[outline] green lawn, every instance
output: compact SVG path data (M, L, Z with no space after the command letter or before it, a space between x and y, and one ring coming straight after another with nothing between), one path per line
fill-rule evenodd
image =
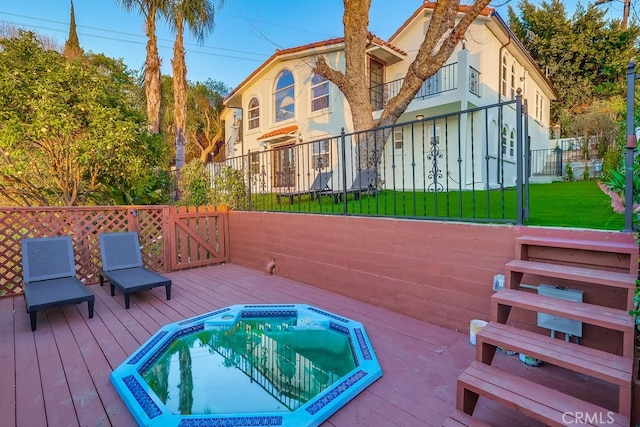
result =
M560 182L548 184L539 184L531 185L531 193L530 200L531 210L528 225L556 226L611 230L624 230L624 214L615 213L611 206L611 198L600 189L596 181L578 181L576 182Z
M516 189L508 189L503 192L478 188L474 191L452 192L402 192L385 190L373 195L365 195L356 201L351 194L346 202L346 209L349 214L414 218L444 219L498 223L515 223L516 215ZM624 226L624 215L613 212L609 196L602 192L595 181L580 181L530 185L530 216L525 225L555 226L611 230L622 230ZM286 197L277 202L275 194L254 195L252 209L257 210L343 214L345 210L345 204L342 200L336 204L332 198L327 196L312 200L308 194L296 199L291 203Z

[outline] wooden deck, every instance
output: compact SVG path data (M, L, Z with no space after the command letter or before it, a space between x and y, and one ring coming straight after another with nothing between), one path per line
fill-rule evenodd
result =
M476 348L470 345L468 331L452 331L342 296L279 277L231 264L226 264L166 274L173 280L172 301L166 301L163 287L132 295L130 310L125 310L122 294L110 297L108 287L90 286L96 295L95 317L88 320L86 304L48 310L38 314L38 329L32 334L23 298L19 297L0 299L0 411L3 426L128 426L136 424L108 379L111 371L163 325L233 304L254 303L307 303L363 322L383 370L383 377L331 417L324 426L440 426L455 408L457 378L474 360ZM526 377L534 371L544 374L537 381L609 408L616 407L616 389L584 375L577 376L550 364L540 368L526 367L512 356L497 355L494 365ZM481 397L475 415L495 426L540 425Z

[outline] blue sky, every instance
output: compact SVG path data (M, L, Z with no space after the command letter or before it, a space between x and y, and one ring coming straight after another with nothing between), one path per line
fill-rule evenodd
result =
M342 18L343 0L324 0L317 2L306 0L226 0L225 6L217 12L215 29L201 45L186 34L187 78L191 81L220 80L232 87L236 86L277 49L293 47L343 35ZM74 0L77 30L81 46L87 51L100 52L115 58L122 58L129 68L138 70L144 64L146 39L142 17L136 13L124 11L114 0ZM48 35L63 46L68 34L70 0L21 0L0 2L0 21ZM382 39L388 39L395 31L421 4L423 0L372 0L369 29ZM171 74L170 68L174 36L164 23L159 23L158 38L164 74ZM622 2L608 4L608 17L621 18ZM492 4L506 21L507 11L502 2ZM568 10L573 10L576 0L565 0Z

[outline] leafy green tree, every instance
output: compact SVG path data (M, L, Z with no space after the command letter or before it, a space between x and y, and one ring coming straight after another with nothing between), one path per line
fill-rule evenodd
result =
M187 125L188 142L187 147L187 158L200 158L203 162L207 162L209 156L215 153L216 148L221 149L217 144L222 140L224 129L220 115L224 107L223 103L224 97L230 93L231 89L224 82L208 79L205 83L198 82L189 85L187 100L187 111L188 116Z
M586 112L594 100L624 94L626 67L629 60L637 55L638 50L634 43L640 33L640 28L636 25L631 25L627 30L623 30L619 21L606 21L604 10L591 5L585 9L579 5L572 18L568 18L565 6L562 0L544 1L537 6L528 0L521 0L518 4L519 14L510 6L508 11L509 25L556 88L559 94L559 102L552 105L552 115L555 122L566 115L570 116Z
M161 189L156 188L167 165L167 144L159 137L148 136L145 127L146 121L135 107L131 94L135 92L135 82L122 62L107 58L103 55L87 56L81 60L67 61L61 53L44 49L33 33L21 31L17 37L0 39L0 191L3 203L14 205L83 205L113 203L118 200L146 200L160 197Z
M82 56L83 52L80 46L78 37L76 29L75 16L73 1L71 1L70 18L70 22L69 35L64 47L63 54L69 60L78 58Z

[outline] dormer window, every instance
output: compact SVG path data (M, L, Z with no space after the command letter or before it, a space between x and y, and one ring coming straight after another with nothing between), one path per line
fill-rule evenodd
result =
M295 103L294 99L295 95L294 81L293 74L288 70L283 70L278 75L276 79L274 94L275 116L275 122L278 122L294 118L295 114Z

